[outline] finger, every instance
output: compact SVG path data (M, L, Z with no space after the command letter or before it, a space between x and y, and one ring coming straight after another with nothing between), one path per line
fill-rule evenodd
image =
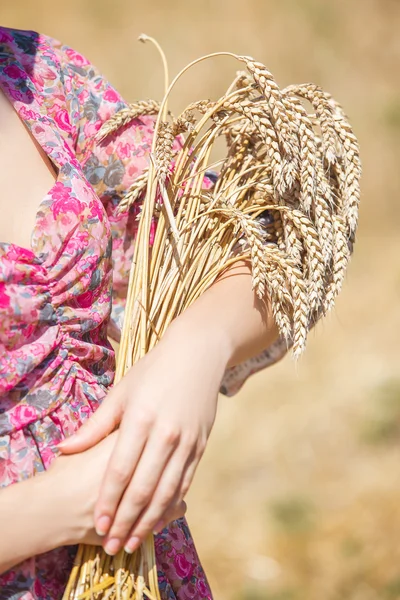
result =
M203 454L203 450L199 451L194 451L190 456L185 467L181 480L179 490L173 503L166 511L159 522L153 527L153 533L158 533L172 521L183 517L186 513L187 507L186 503L183 499L186 495L194 478L195 472ZM129 536L131 538L133 534Z
M156 534L160 532L170 523L185 516L187 510L187 506L185 500L178 500L171 505L169 509L165 512L161 521L155 525L153 529L153 533Z
M129 535L129 539L125 545L127 552L132 551L137 548L144 539L159 526L160 522L164 522L168 517L168 512L173 509L173 505L181 498L180 493L181 485L184 473L190 464L196 459L192 452L188 457L186 449L179 448L174 454L167 466L151 501L131 530ZM190 471L195 471L195 465Z
M183 499L189 491L191 484L194 478L195 473L202 456L202 452L197 452L195 455L195 459L188 462L187 468L184 471L180 486L179 493L179 497Z
M58 446L62 453L67 454L82 452L95 445L103 439L115 429L119 423L122 417L122 394L120 388L115 388L104 400L100 406L96 411L80 428L75 434L62 441Z
M96 504L94 513L95 525L96 530L100 535L104 535L108 534L116 515L118 506L124 493L126 488L131 480L144 449L149 434L150 422L143 419L136 418L126 413L125 423L129 422L135 424L134 431L130 430L122 423L121 427L118 431L116 444L110 457L100 489L99 497Z
M112 554L118 551L122 546L132 527L151 500L163 472L178 442L178 435L173 435L166 429L161 432L158 428L150 436L131 479L129 476L127 488L123 490L124 494L120 504L115 506L117 510L107 537L105 544L106 551ZM126 449L122 452L126 455Z

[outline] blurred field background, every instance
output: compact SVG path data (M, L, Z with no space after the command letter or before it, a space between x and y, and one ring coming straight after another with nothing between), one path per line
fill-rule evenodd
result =
M162 96L162 71L154 49L135 40L142 31L157 38L165 49L172 73L203 53L225 50L253 55L268 66L281 85L312 80L331 92L346 108L360 141L364 170L361 220L355 253L344 290L333 314L313 332L306 355L296 366L290 358L252 379L235 399L221 399L218 421L189 499L189 518L199 551L213 587L216 600L394 600L400 598L400 375L399 371L400 297L399 175L400 105L400 2L396 0L220 0L197 2L178 0L148 0L142 3L131 0L58 0L0 0L1 25L39 30L62 40L88 56L129 100ZM220 95L238 66L225 58L206 63L187 75L171 106L177 110L192 100Z

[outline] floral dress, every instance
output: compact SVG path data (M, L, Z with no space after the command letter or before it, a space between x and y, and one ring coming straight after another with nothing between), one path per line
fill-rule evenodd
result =
M30 249L0 242L0 486L4 487L32 476L48 467L57 455L57 444L75 431L95 411L113 380L115 354L107 338L107 332L116 336L121 322L136 229L138 205L119 215L116 210L123 195L147 164L153 129L153 120L149 117L137 119L101 144L95 143L94 137L103 122L126 105L119 95L84 57L50 38L35 33L0 28L0 86L29 130L57 169L57 180L39 205ZM211 593L185 520L180 518L155 537L161 595L163 600L212 599ZM55 600L61 599L77 547L64 547L28 560L0 576L0 599ZM249 374L276 360L283 352L279 345L265 351L260 357L227 372L222 388L223 393L233 394Z

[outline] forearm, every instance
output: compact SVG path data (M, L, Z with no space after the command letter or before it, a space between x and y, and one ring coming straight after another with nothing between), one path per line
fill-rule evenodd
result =
M226 358L226 367L233 366L256 355L278 339L278 330L275 324L268 299L259 300L252 288L252 280L250 267L246 263L240 262L225 272L223 276L200 297L190 308L177 319L174 325L175 332L180 330L183 335L194 335L203 337L208 344L215 346Z
M251 273L248 266L243 263L229 270L187 310L172 322L159 343L130 369L123 379L114 387L97 412L75 435L63 444L62 451L76 454L90 448L95 450L99 442L120 424L116 432L117 441L104 478L95 510L97 530L106 534L105 549L114 555L127 542L130 550L137 548L138 540L143 540L160 522L165 523L167 507L176 499L184 497L190 486L196 467L203 453L216 416L218 394L227 367L248 359L276 340L277 332L266 303L258 301L252 289Z
M54 496L48 473L14 484L0 491L0 574L28 558L48 551L63 544L64 542L59 504Z

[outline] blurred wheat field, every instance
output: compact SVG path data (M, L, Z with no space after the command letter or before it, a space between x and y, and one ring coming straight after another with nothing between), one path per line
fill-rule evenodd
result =
M162 71L154 50L135 41L142 31L157 38L166 50L172 74L199 55L223 49L251 55L268 65L281 86L310 80L321 85L344 105L360 141L364 169L361 219L355 253L343 293L333 314L313 332L306 355L296 366L289 357L275 367L252 378L235 398L221 399L217 423L188 501L190 524L217 600L394 600L400 598L400 385L398 337L400 329L400 295L399 182L398 152L400 137L400 3L396 0L336 0L335 4L313 0L240 0L194 2L150 0L145 3L122 0L72 0L55 4L47 0L17 0L0 4L0 23L7 26L40 30L80 50L100 68L128 100L151 97L159 100L162 93ZM176 111L193 100L221 94L237 66L225 58L204 64L188 75L171 105Z

